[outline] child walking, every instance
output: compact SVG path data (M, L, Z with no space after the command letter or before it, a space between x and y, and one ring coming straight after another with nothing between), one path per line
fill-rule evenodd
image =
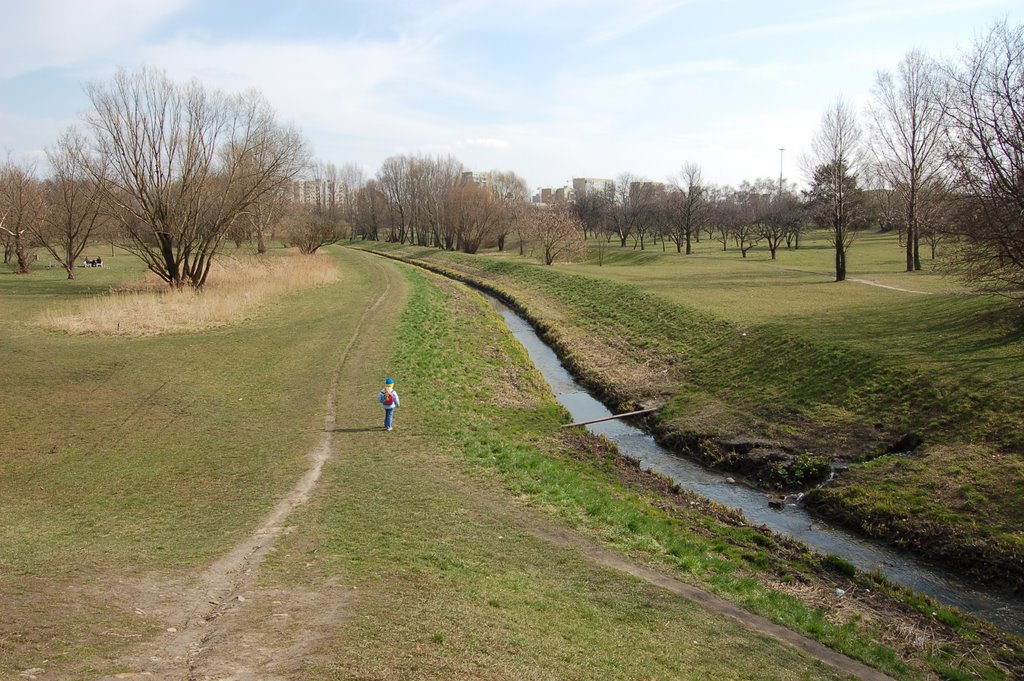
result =
M378 395L378 399L385 411L384 427L386 431L391 431L394 411L400 404L398 395L394 388L394 380L391 378L386 378L384 389L381 389Z

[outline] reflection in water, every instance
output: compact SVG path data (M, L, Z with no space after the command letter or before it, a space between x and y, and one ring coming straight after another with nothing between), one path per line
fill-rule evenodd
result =
M821 553L838 555L865 571L879 571L890 580L930 596L941 602L974 614L1018 635L1024 635L1024 601L1010 594L990 593L952 575L946 574L911 556L849 533L810 515L801 507L789 502L780 511L769 508L764 494L750 487L726 482L726 476L670 453L657 444L651 435L619 420L611 420L586 426L591 432L606 436L617 444L623 455L639 461L643 468L664 475L683 487L722 504L741 510L749 522L798 539ZM526 349L531 359L550 384L557 399L570 413L574 422L600 418L612 414L605 406L586 393L565 369L555 353L539 339L529 324L501 302L491 298L491 302L502 315L512 333Z

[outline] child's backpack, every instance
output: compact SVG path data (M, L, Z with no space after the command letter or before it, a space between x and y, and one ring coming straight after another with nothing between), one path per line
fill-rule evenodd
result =
M385 391L383 396L382 403L386 406L390 406L394 404L394 393Z

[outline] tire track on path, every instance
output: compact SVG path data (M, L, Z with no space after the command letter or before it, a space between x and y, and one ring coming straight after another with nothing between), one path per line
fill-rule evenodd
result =
M199 585L183 590L165 619L168 623L181 622L178 626L169 626L163 635L140 646L126 665L140 672L119 674L109 678L122 679L140 678L185 679L193 681L209 678L200 671L206 666L224 664L210 648L218 633L219 620L245 602L241 594L254 581L257 570L275 541L285 531L284 523L295 509L307 502L331 453L332 440L337 420L337 398L339 378L353 347L360 338L366 321L387 299L391 291L394 273L377 258L367 258L376 272L379 283L376 289L384 289L364 310L334 367L327 397L323 431L320 440L308 453L309 466L293 487L264 518L255 531L207 568L197 579ZM268 678L251 670L238 670L243 673L220 678L244 679Z

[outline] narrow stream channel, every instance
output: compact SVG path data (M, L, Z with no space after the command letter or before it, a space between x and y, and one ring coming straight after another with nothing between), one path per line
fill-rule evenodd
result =
M749 522L795 538L821 553L838 555L866 572L878 570L890 580L930 596L943 603L973 614L1017 635L1024 635L1024 600L1009 593L1004 594L984 590L907 554L857 536L810 515L803 507L790 503L780 510L769 509L765 494L746 485L727 482L725 474L712 471L669 452L656 443L651 435L622 421L612 420L587 426L588 430L605 436L615 442L623 455L639 461L643 468L664 475L683 487L715 501L742 511ZM529 323L497 299L487 296L491 303L501 314L512 333L526 349L531 359L550 385L559 403L566 407L575 422L611 416L609 410L585 391L566 370L557 356L537 335Z

